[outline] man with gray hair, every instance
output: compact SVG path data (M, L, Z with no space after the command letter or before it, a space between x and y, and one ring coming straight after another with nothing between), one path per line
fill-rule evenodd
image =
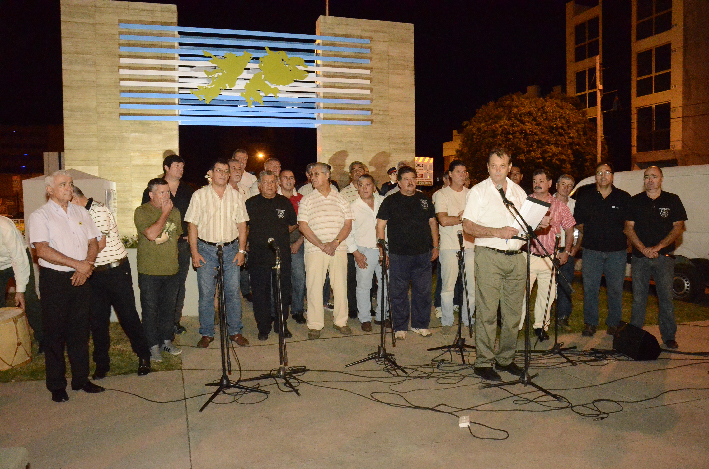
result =
M98 251L98 241L102 236L85 209L69 203L73 196L73 182L70 173L61 169L44 179L49 201L30 215L29 222L30 243L36 249L40 267L40 291L45 339L46 387L52 392L52 400L56 402L67 402L64 349L66 345L71 367L72 389L93 393L103 392L104 388L89 381L89 361L88 346L91 291L85 281L91 276Z
M329 272L334 295L334 328L344 335L351 335L351 329L347 326L348 314L348 307L346 287L347 263L347 246L343 243L351 231L353 216L349 205L340 194L332 189L329 183L330 173L329 167L323 163L316 163L311 170L312 183L315 190L301 200L298 216L299 228L306 240L305 260L308 304L307 325L309 329L308 339L316 339L320 337L320 332L324 326L324 316L322 292L326 274Z

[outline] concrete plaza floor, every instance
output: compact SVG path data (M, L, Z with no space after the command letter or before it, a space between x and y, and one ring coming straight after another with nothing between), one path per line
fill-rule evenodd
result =
M240 383L271 391L268 395L231 390L218 396L202 413L199 409L215 389L204 385L220 378L220 351L216 341L207 350L197 349L196 318L188 318L188 333L178 337L183 349L183 368L177 371L109 377L98 382L108 390L96 396L69 390L70 401L59 404L52 402L43 382L0 384L0 447L26 447L32 468L368 468L519 467L564 468L709 468L709 357L663 352L657 361L638 362L607 352L591 352L591 348L611 350L613 341L602 330L592 338L564 334L560 340L579 349L567 353L573 364L561 357L532 354L531 366L534 382L560 397L557 401L530 385L516 384L499 388L486 388L459 357L428 352L426 348L452 343L454 337L442 335L437 318L432 319L434 334L426 339L409 332L407 339L386 347L409 374L393 375L373 361L348 368L344 365L378 350L379 333L361 333L357 320L349 320L355 334L345 338L331 328L331 314L320 340L307 341L307 327L292 323L290 328L294 335L287 348L291 366L305 366L308 370L294 378L300 397L287 389L279 379ZM275 333L266 342L257 341L250 305L244 303L245 331L252 345L235 350L231 380L252 377L278 367L278 348ZM709 322L680 325L677 339L683 352L709 352ZM470 427L459 428L459 416L470 416ZM513 381L514 377L503 372L503 379ZM474 351L465 358L473 363ZM647 329L657 335L656 326Z

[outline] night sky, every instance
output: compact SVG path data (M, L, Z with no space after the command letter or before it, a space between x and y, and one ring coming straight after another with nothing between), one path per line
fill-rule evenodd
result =
M330 0L330 15L355 18L413 23L415 36L416 120L416 156L441 157L443 142L450 140L454 129L460 130L464 121L472 117L477 108L508 93L525 92L527 85L540 85L544 94L565 81L565 0ZM0 73L0 85L4 92L0 113L0 124L17 125L62 124L61 58L59 0L0 0L0 45L6 68ZM314 34L317 17L325 14L325 0L251 1L223 0L166 0L154 2L177 4L179 26L260 30L265 31ZM316 158L316 135L314 129L278 129L187 126L180 129L180 153L194 168L213 158L230 155L237 146L262 150L281 159L284 167L290 167L301 173L306 163ZM185 177L196 182L202 177L187 170Z

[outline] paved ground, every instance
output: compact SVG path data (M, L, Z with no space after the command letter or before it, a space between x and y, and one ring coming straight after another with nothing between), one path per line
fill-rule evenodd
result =
M267 395L230 391L199 413L212 390L204 384L220 378L220 353L215 342L207 351L192 347L198 340L194 318L189 318L190 331L179 339L184 345L182 371L110 377L100 381L109 391L98 395L69 391L70 402L53 404L43 382L12 383L0 385L0 447L26 447L33 468L282 468L383 467L432 468L448 467L641 468L709 467L709 359L703 356L664 353L654 362L637 362L605 353L589 353L592 348L611 350L611 338L601 331L588 340L577 334L560 337L585 352L568 352L574 366L558 356L532 356L534 382L561 397L558 401L530 386L516 384L501 388L486 388L458 358L427 352L425 348L450 343L454 338L443 336L437 328L429 339L413 335L388 348L410 376L394 376L374 361L345 369L344 365L377 350L379 334L365 334L357 329L354 337L342 337L327 324L321 339L308 342L306 326L290 325L295 337L287 344L291 366L306 366L309 370L295 379L300 397L272 380L251 383L271 392ZM265 343L250 337L252 346L236 350L231 379L253 377L278 365L278 344L274 335ZM681 325L677 338L683 352L709 352L709 322ZM470 428L458 427L459 416L470 416ZM250 310L245 313L247 331L255 328ZM472 363L474 353L465 357Z

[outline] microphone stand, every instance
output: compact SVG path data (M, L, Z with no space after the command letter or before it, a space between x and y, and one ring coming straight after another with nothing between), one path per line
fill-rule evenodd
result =
M530 320L530 296L531 292L530 271L531 241L535 239L539 242L533 229L528 224L511 201L508 200L499 186L499 189L504 203L507 209L522 228L526 235L527 245L526 276L526 287L525 294L526 304L525 321L524 325L525 333L524 364L523 373L519 380L494 384L484 385L485 388L494 387L501 387L521 383L526 386L529 385L557 400L563 400L560 396L554 394L550 391L535 383L532 379L538 375L530 376L529 372L530 358L530 329L531 325Z
M278 316L279 352L279 367L276 371L272 371L243 381L255 381L265 379L283 380L283 383L297 395L301 396L298 390L290 380L297 374L302 374L306 372L307 368L303 366L289 368L285 335L286 317L282 302L281 285L281 266L280 249L271 238L268 243L275 251L276 258L272 277L275 280L272 288Z
M458 262L458 280L461 280L463 284L464 299L466 303L467 309L469 333L469 337L472 338L472 329L471 312L469 300L469 296L467 286L467 277L465 269L465 256L463 238L462 232L458 232L460 248L457 254ZM465 344L465 339L462 335L462 307L459 311L459 321L457 333L452 344L438 347L428 348L427 351L436 351L440 350L451 354L455 351L460 354L463 365L466 365L464 351L467 349L475 350L475 346Z
M247 387L239 384L239 381L233 382L228 378L228 374L231 374L231 360L228 353L229 345L229 335L227 329L224 286L224 276L223 247L218 244L217 251L218 264L216 278L217 300L217 304L219 319L222 375L218 382L208 383L205 386L217 386L216 390L198 411L201 412L221 393L226 393L226 389L239 389L247 393L252 392L257 392L268 395L269 391L264 390L252 387Z
M380 344L375 352L371 353L366 357L348 364L344 367L349 367L369 361L373 360L393 370L395 374L397 370L409 375L404 368L397 364L393 354L387 352L386 347L386 330L387 315L391 326L392 347L396 347L396 340L393 328L393 319L391 313L391 302L389 289L388 268L388 257L386 245L384 241L380 240L378 244L381 249L382 255L381 265L382 269L381 302L381 308L382 314L380 326Z
M550 350L532 350L531 353L540 353L543 355L558 355L563 358L569 363L574 366L578 364L570 359L564 352L568 350L575 350L577 346L563 347L564 343L558 343L558 300L554 304L554 344ZM562 274L558 266L557 252L558 244L560 239L557 234L552 261L552 280L557 274ZM550 282L550 289L548 293L547 304L548 306L551 290L554 282ZM573 262L572 257L571 256L567 262ZM567 279L565 277L561 279L568 283Z

